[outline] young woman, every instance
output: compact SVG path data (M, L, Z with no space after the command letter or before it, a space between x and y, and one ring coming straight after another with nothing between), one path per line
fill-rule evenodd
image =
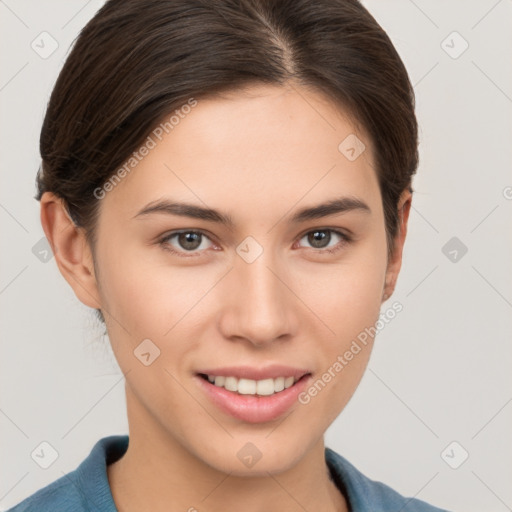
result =
M42 167L37 180L42 224L61 272L81 302L97 310L125 378L129 435L102 438L78 468L23 501L12 511L247 511L440 511L422 501L404 497L382 483L370 480L340 455L324 446L323 433L346 406L361 380L369 358L382 303L392 295L401 264L412 195L411 181L418 163L414 94L405 68L387 35L357 0L109 0L80 33L55 85L41 132Z

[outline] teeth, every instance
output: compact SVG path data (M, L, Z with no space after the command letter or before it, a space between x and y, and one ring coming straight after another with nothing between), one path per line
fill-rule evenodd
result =
M263 381L256 381L248 379L240 379L237 383L237 379L233 377L230 378L233 379L233 385L230 391L237 391L241 394L252 394L252 395L256 394L257 384Z
M242 378L238 379L232 376L220 376L208 375L208 381L213 384L219 387L223 387L227 390L241 394L248 395L258 395L267 396L272 395L290 387L296 382L295 377L279 377L274 379L270 378L256 381L256 380Z
M234 377L227 376L225 379L224 388L230 391L236 392L238 390L237 385L238 387L238 380Z
M276 392L274 379L270 378L268 379L258 381L254 381L256 385L255 386L255 390L258 395L271 395L275 393Z
M275 379L274 380L274 387L276 393L285 389L285 379L284 377L280 377Z

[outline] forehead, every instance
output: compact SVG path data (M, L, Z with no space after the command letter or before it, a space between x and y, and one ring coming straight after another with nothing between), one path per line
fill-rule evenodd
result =
M300 200L313 201L330 193L364 195L367 201L379 200L378 184L373 166L372 145L366 134L355 127L345 112L323 96L305 88L265 86L256 86L206 99L198 99L196 104L169 124L150 134L152 147L106 198L106 203L115 199L118 207L126 206L126 213L135 214L143 204L168 194L190 199L228 203L234 207L253 205L262 214L262 207L278 204L291 204Z

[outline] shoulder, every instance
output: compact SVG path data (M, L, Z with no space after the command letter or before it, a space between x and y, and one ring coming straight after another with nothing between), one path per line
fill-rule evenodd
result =
M77 511L88 510L85 506L75 483L75 470L34 493L6 512L24 512L47 511L72 512Z
M449 512L444 509L437 508L419 499L403 496L382 482L372 480L363 474L346 459L331 449L326 447L325 451L326 461L336 485L344 491L354 512L361 512L369 510L373 512L389 512L399 510L406 512Z
M109 486L106 468L108 464L116 461L124 454L127 448L129 439L127 435L113 435L98 440L89 454L75 470L68 473L26 498L6 512L86 512L101 510L108 512L116 510Z

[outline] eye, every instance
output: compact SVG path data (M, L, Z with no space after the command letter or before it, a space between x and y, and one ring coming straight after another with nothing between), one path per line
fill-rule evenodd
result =
M326 228L312 230L305 234L300 240L307 239L307 242L311 244L312 248L318 250L317 252L321 252L334 253L343 248L347 244L351 242L351 238L346 234L337 230ZM333 240L333 233L335 236L333 245L329 245ZM339 240L336 244L336 236Z
M200 253L213 245L205 244L205 240L211 241L209 237L201 231L195 230L183 230L168 234L159 241L159 245L165 250L177 255L185 257L200 256ZM308 239L307 240L313 250L318 253L334 253L340 250L352 240L348 235L340 231L328 228L322 228L309 231L298 240Z
M170 233L160 240L159 243L162 247L164 249L181 256L196 256L196 254L209 247L202 242L209 239L203 232L194 230L184 230L178 232ZM175 239L176 245L170 242Z

